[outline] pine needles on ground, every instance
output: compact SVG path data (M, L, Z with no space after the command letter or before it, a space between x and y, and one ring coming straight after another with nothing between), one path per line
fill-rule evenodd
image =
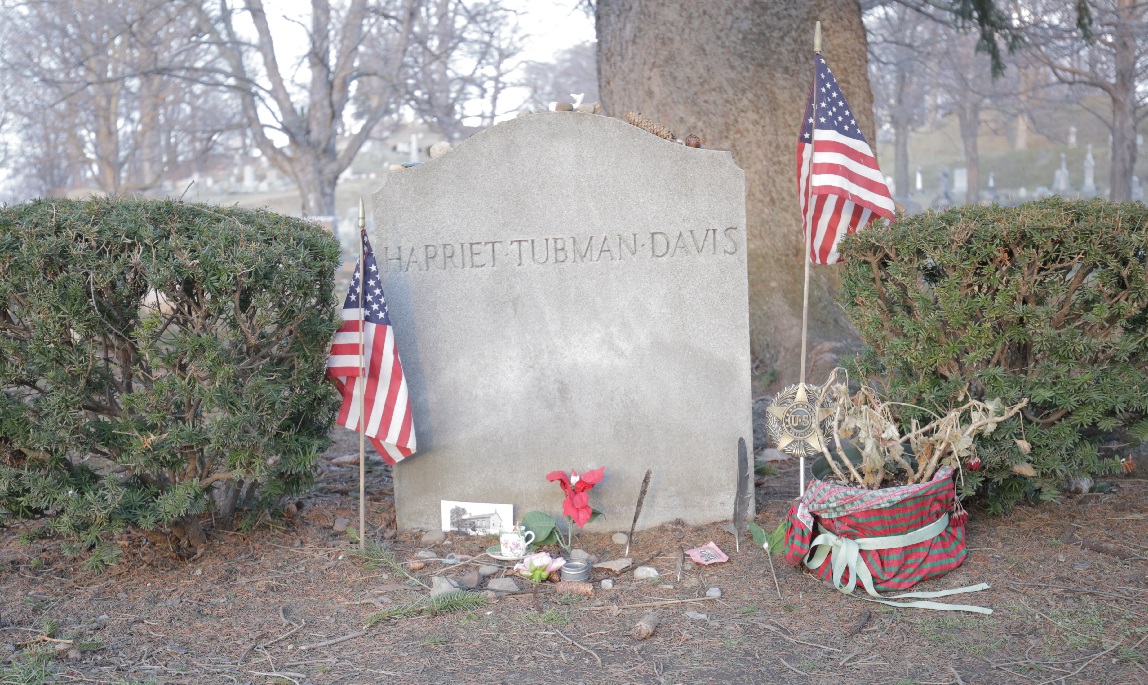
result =
M388 569L397 575L404 576L426 588L430 588L423 580L409 571L398 559L394 552L388 547L368 540L363 549L356 548L349 551L350 555L363 561L366 569Z
M487 604L487 599L484 595L463 590L455 590L435 596L425 596L412 601L399 604L374 614L368 618L365 627L369 628L381 622L392 619L409 617L425 613L431 615L435 615L469 610Z

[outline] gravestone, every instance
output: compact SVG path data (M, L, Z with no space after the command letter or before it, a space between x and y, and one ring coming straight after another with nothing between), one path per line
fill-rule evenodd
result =
M965 195L968 191L968 171L967 167L960 167L953 170L951 193Z
M744 176L728 152L691 148L662 139L619 120L585 113L557 112L523 116L477 134L443 156L413 168L390 173L373 197L376 236L374 246L410 394L420 452L394 467L397 520L401 529L440 527L440 499L514 504L516 519L533 509L561 516L563 491L544 477L549 471L605 467L605 479L590 495L590 504L607 514L587 527L598 530L627 529L646 468L654 472L639 524L645 528L679 518L693 525L731 518L735 493L738 437L752 441Z
M1082 189L1082 197L1087 198L1095 197L1097 193L1094 176L1095 172L1095 162L1092 150L1092 145L1088 144L1086 154L1083 164L1083 175L1084 179Z
M1065 153L1060 153L1060 167L1054 173L1054 178L1051 191L1053 194L1064 195L1069 191L1070 183Z

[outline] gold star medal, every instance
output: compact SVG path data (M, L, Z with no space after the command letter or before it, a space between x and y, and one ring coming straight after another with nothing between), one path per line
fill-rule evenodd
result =
M821 393L820 388L806 384L797 384L784 388L774 399L766 412L767 424L771 435L780 451L796 456L811 456L820 454L825 443L824 434L829 418L834 414L833 399Z

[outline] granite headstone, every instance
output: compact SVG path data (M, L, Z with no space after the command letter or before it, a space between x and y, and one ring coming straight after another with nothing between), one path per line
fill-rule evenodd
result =
M545 478L549 471L606 467L605 480L593 490L589 503L606 514L588 529L627 529L645 469L654 471L639 528L679 519L695 525L730 518L735 497L738 437L752 440L744 175L728 152L693 148L662 139L619 120L591 114L558 112L522 116L471 137L445 156L389 175L373 197L376 253L410 393L420 452L394 467L397 516L400 529L439 527L441 499L515 504L515 518L533 509L561 516L563 491Z

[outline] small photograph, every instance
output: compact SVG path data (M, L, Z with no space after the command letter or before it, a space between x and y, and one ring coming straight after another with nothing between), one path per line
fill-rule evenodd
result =
M505 504L465 502L445 500L440 500L442 529L445 532L453 532L471 535L498 535L501 531L510 529L513 525L513 504Z

